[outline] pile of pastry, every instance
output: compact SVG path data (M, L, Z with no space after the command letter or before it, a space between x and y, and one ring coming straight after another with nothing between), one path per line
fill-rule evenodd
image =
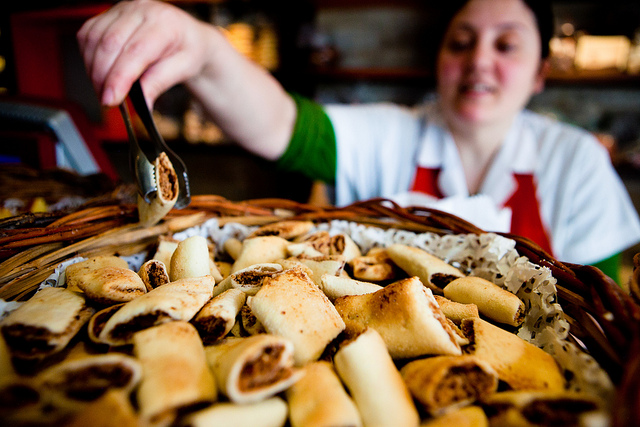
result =
M566 379L552 356L514 334L525 316L525 306L518 297L489 281L469 275L424 250L399 243L363 251L348 235L314 230L312 222L284 221L260 227L244 239L226 239L223 248L215 248L211 241L198 235L179 240L161 238L153 255L135 272L118 256L88 258L66 266L64 286L44 288L0 321L0 417L3 425L224 426L319 426L584 425L607 421L606 404L594 396L567 390Z

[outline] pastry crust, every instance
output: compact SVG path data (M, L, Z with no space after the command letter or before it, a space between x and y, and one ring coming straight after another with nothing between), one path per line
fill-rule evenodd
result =
M250 238L262 236L276 236L288 240L296 238L309 232L313 226L313 221L297 220L282 220L274 223L263 225L251 233L247 238Z
M219 403L191 414L185 420L184 425L195 427L226 426L241 427L281 427L285 426L288 414L288 408L286 403L280 397L274 397L259 402L240 405L233 403Z
M337 276L332 274L322 274L320 281L320 287L330 300L333 301L340 297L351 295L360 295L372 293L380 290L384 287L373 283L355 280L348 277Z
M229 333L236 322L236 318L244 304L246 299L246 294L242 291L238 289L230 289L208 301L191 321L198 331L204 344L208 345L212 344L221 339Z
M272 263L276 261L287 257L287 247L291 243L287 240L277 236L262 236L244 240L241 251L234 263L232 267L232 273L240 270L255 264L268 263Z
M498 386L498 375L489 364L473 356L437 356L429 358L416 360L409 363L401 369L402 376L413 396L423 407L427 412L434 416L439 416L475 402L480 398L485 398L496 391Z
M393 358L407 358L428 355L461 355L461 349L451 328L429 289L424 287L417 276L395 282L374 293L341 297L334 302L336 308L345 322L347 331L358 331L368 327L376 330L384 340Z
M300 379L302 372L294 367L293 354L293 344L284 338L267 334L262 334L244 338L231 338L219 344L206 347L206 355L208 363L216 379L218 389L232 401L237 404L255 403L273 396L283 391Z
M436 418L421 423L420 427L489 427L489 422L483 409L478 406L469 406L448 413Z
M157 187L157 191L150 196L150 203L148 203L138 194L138 205L139 221L142 226L151 226L156 224L172 209L176 202L179 194L179 190L178 177L166 153L162 152L154 161L155 174Z
M155 288L170 282L168 270L163 262L155 259L151 259L143 263L138 273L146 287L147 291L149 291Z
M453 301L465 304L475 304L481 314L497 322L513 326L520 326L524 320L525 314L525 305L517 296L493 283L487 280L477 277L472 277L468 276L454 280L447 285L443 291L445 297Z
M373 329L367 329L354 339L342 345L334 356L334 362L336 370L350 392L360 413L364 425L387 426L393 427L402 426L418 426L420 419L411 395L387 350L385 343L377 332Z
M204 237L196 235L187 238L179 243L172 255L170 263L170 280L173 282L181 279L207 276L211 275L211 265L212 261L210 257L209 250L206 239Z
M345 324L333 305L324 294L302 270L294 268L278 273L265 282L257 294L250 299L248 303L253 313L269 333L287 338L294 343L294 361L300 366L318 359L326 346L344 329Z
M387 252L392 261L409 275L419 277L423 284L427 287L431 289L434 294L442 295L442 289L451 281L457 278L466 276L461 271L435 256L430 254L422 249L401 244L393 244L387 248Z
M266 279L283 270L282 265L275 263L262 263L252 265L232 273L214 287L214 295L217 295L229 289L237 289L242 291L248 295L255 295L258 291Z
M0 322L0 328L13 357L24 359L40 359L54 354L65 348L69 342L94 313L94 309L87 306L84 296L66 289L65 288L44 288L10 314Z
M564 390L565 381L561 371L553 357L544 351L509 332L479 318L469 318L462 321L461 329L470 342L464 349L465 353L472 354L491 365L498 374L499 379L505 382L514 390Z
M303 369L304 375L286 391L286 398L289 403L290 421L292 427L351 426L356 427L363 425L355 404L344 388L337 374L331 364L326 361L318 361L306 365Z
M214 402L217 398L217 391L214 378L207 364L204 348L195 328L186 321L173 321L137 332L133 337L134 355L138 358L143 370L143 375L136 394L141 418L152 424L162 421L173 420L178 409L205 402Z
M445 297L437 295L433 295L445 316L457 325L460 325L461 321L469 317L479 317L479 311L477 305L473 303L461 303L453 301Z
M106 322L103 329L98 336L98 340L103 343L117 346L131 343L135 332L164 323L179 320L189 321L203 306L211 298L214 284L214 279L209 275L195 278L182 279L159 287L138 298L127 303L114 313Z

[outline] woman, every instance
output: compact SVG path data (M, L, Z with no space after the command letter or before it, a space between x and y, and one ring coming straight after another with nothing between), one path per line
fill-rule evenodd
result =
M543 89L552 24L549 5L539 0L470 0L456 3L437 55L437 102L411 109L392 105L336 106L322 107L306 99L288 94L270 75L234 51L219 31L168 5L146 0L120 3L106 13L88 21L77 34L90 76L105 105L115 105L123 100L132 82L139 77L150 101L180 81L202 102L216 123L235 141L252 151L283 166L335 184L337 205L373 197L389 197L406 204L435 202L489 230L506 231L529 237L563 261L596 265L615 278L621 250L640 241L639 219L605 152L588 133L522 110L532 95Z

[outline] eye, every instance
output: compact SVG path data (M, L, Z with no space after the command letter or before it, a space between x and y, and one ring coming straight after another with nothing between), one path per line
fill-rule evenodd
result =
M454 36L447 39L445 45L447 49L453 52L461 52L470 49L473 45L474 42L472 37L464 35L457 35L459 36Z
M516 51L519 49L520 44L516 37L508 36L502 37L497 39L495 45L497 51L504 53L508 53Z

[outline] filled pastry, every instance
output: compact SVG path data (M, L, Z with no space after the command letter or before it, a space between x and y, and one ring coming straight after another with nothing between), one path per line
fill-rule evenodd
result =
M151 226L156 224L172 209L176 202L179 194L179 188L178 177L166 153L162 152L154 161L154 166L157 190L156 192L150 195L150 203L148 203L138 194L138 205L139 221L142 226Z
M229 333L236 322L236 318L246 301L246 294L242 291L238 289L229 289L208 301L191 321L198 331L204 344L207 345L212 344L221 339Z
M228 402L218 403L190 414L184 421L183 425L191 427L208 427L212 426L223 427L284 427L286 423L288 414L288 408L286 403L280 397L273 397L256 403L242 404L243 405Z

